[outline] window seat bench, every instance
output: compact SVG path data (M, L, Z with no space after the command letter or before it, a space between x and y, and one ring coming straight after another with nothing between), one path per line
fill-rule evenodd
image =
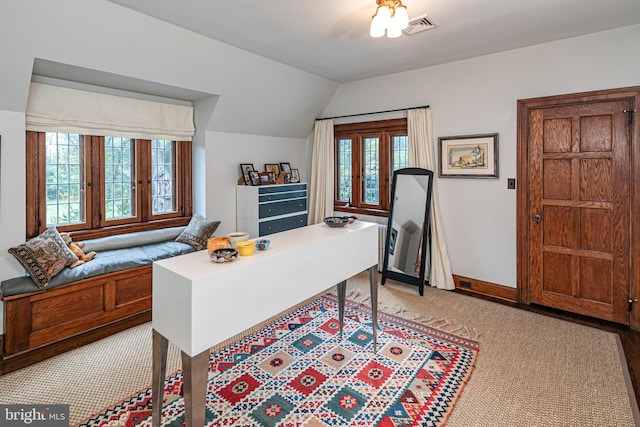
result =
M103 328L112 332L105 334L97 334L98 338L150 320L152 294L152 265L154 261L195 251L194 246L174 241L185 227L174 227L165 229L137 232L106 237L85 241L84 252L93 251L97 253L94 259L72 269L67 267L53 278L45 289L40 289L27 275L2 281L0 285L1 298L4 303L4 323L5 327L2 349L2 360L32 354L34 350L67 340L70 349L79 345L73 343L73 338ZM119 323L128 325L121 328L113 327Z

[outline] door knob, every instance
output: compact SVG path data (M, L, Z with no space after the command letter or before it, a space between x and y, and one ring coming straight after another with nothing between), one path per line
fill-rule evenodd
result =
M537 225L538 224L539 224L541 220L541 215L537 214L536 214L534 216L533 214L533 219Z

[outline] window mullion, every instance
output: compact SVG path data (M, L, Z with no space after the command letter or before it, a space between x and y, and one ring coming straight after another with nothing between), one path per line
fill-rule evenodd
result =
M150 140L136 140L136 167L134 180L135 180L137 189L136 191L137 203L140 210L139 215L144 222L150 219L152 215L151 210L151 192L150 188L151 184L151 169L152 165L151 158Z
M362 136L356 133L352 138L352 190L352 206L357 207L362 207L362 159L363 153Z
M389 210L389 200L390 194L389 187L391 171L390 165L391 159L391 152L393 144L391 142L391 133L383 130L380 145L380 160L379 165L380 181L379 185L380 205L380 209Z

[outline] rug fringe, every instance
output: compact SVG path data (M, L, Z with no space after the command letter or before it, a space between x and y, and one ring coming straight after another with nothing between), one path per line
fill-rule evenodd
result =
M464 324L451 324L449 320L444 318L436 319L432 316L428 317L408 311L404 306L389 306L378 301L378 310L418 323L435 328L466 338L477 340L480 335L479 331ZM346 298L352 301L362 304L368 304L372 298L368 294L362 295L360 289L351 289L346 294ZM336 294L335 290L333 293Z

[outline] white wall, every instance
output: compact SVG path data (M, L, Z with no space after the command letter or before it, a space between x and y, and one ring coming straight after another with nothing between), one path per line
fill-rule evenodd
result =
M195 100L197 131L194 141L194 209L201 213L222 216L224 229L235 228L235 191L227 185L237 179L237 160L259 163L289 160L306 177L307 138L313 127L314 120L324 108L337 88L337 83L216 41L103 0L1 0L0 5L0 97L1 172L0 213L0 281L19 275L24 271L6 250L25 241L25 145L24 112L35 59L41 59L40 63L64 64L71 78L82 83L97 84L92 78L109 76L117 89L137 90L130 82L138 82L141 92L148 88L174 88L174 92L187 94L185 99ZM202 94L203 98L189 99L194 93ZM218 139L216 132L223 132L226 137ZM0 319L0 328L4 329L3 315ZM48 77L65 78L63 74ZM209 159L216 167L206 165Z
M640 85L640 25L629 27L433 67L342 85L325 111L323 116L333 116L426 105L432 107L433 137L444 136L499 132L499 179L437 179L437 188L453 270L456 274L516 288L516 191L507 189L507 178L516 178L516 120L518 99Z
M208 188L213 187L210 192L216 196L207 198L206 214L208 218L221 220L221 224L215 234L220 235L225 235L236 230L236 193L237 179L241 177L239 163L252 163L256 170L263 171L266 163L289 162L292 168L299 170L301 182L308 182L309 173L307 165L308 139L301 139L233 134L218 132L209 132L207 136L207 176L206 180Z

